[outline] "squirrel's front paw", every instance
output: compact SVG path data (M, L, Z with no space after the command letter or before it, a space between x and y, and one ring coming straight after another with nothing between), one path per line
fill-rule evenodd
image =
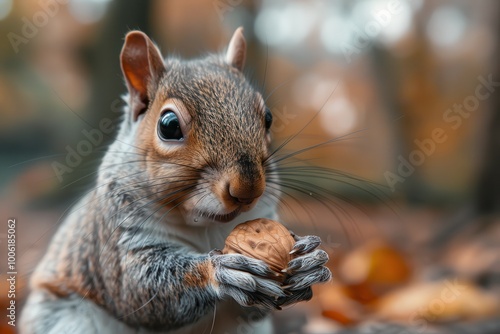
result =
M270 309L278 307L278 299L286 296L278 282L265 278L274 275L274 274L265 262L238 254L223 254L217 250L213 250L209 255L215 270L215 279L218 283L219 287L219 293L221 297L229 295L242 306L252 306L262 308Z
M332 275L329 269L324 266L327 262L329 258L326 252L317 248L321 242L320 238L316 236L311 236L299 237L292 234L296 242L291 253L299 255L289 262L286 271L288 275L284 283L283 288L287 296L279 298L278 306L287 306L301 301L305 301L312 298L312 293L311 286L314 284L327 282L331 279Z

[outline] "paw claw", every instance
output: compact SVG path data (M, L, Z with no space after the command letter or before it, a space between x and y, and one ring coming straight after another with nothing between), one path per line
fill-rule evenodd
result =
M306 301L311 299L312 297L312 291L310 287L309 287L299 291L296 291L292 294L288 296L283 298L279 298L277 301L278 307L286 306L302 301Z
M332 276L331 271L326 267L322 266L318 268L310 271L304 272L299 273L291 277L286 281L286 285L282 287L287 290L294 291L301 290L309 287L315 284L324 283L330 280Z
M208 253L209 257L213 257L215 256L222 255L222 251L219 249L214 249Z
M296 241L294 247L290 253L291 254L300 253L298 254L303 254L311 252L317 248L321 243L321 239L317 236L308 235L308 236L301 237L295 236L294 238Z
M293 273L309 271L315 268L322 266L327 263L329 259L328 254L324 251L319 249L312 252L298 257L290 261L287 268L285 269L287 273Z

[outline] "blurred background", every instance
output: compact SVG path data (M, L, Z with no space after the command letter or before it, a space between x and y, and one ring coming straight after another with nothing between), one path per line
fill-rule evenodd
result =
M137 28L149 34L165 55L173 54L189 58L224 49L234 29L243 25L248 44L246 75L263 92L274 115L273 134L277 145L291 138L282 151L282 155L316 145L293 157L287 171L297 187L287 190L286 205L281 206L284 221L297 232L320 234L325 249L330 253L334 282L317 288L313 300L275 314L277 333L359 333L420 333L500 333L500 99L499 34L500 2L491 0L339 0L329 1L269 0L255 1L233 0L129 0L0 0L0 191L1 219L16 218L18 289L17 299L21 305L28 291L26 284L63 214L82 193L92 187L98 162L114 134L105 132L99 140L90 141L86 133L99 128L102 121L119 122L125 89L119 65L119 54L126 32ZM7 228L5 223L0 231L1 255L6 254ZM2 313L6 304L7 286L3 275L0 284ZM0 260L0 275L6 273L6 259ZM2 314L1 331L11 331Z

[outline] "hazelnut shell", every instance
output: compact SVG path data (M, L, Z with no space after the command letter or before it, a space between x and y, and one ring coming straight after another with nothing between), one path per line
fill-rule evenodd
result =
M271 270L275 272L275 277L269 277L278 281L284 281L286 274L281 271L286 269L290 261L294 256L289 253L293 248L295 241L290 232L285 226L276 221L268 219L260 218L243 223L236 226L226 239L224 248L221 253L226 254L235 253L262 260L268 264Z

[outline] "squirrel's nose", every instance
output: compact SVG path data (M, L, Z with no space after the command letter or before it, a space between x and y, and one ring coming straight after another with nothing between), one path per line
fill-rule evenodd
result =
M228 192L234 201L241 204L248 205L252 203L264 193L265 184L261 184L264 183L259 181L250 183L244 182L234 181L229 183L228 188Z
M235 198L237 202L248 205L249 204L251 204L255 198Z

